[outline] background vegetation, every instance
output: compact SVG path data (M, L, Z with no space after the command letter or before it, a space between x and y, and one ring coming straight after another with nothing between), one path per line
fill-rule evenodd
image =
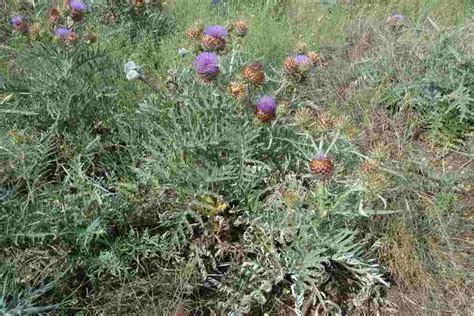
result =
M154 1L138 8L133 3L94 0L83 21L74 28L80 34L96 34L96 43L80 42L68 48L53 40L47 25L48 1L8 1L4 3L0 31L0 73L6 84L0 92L0 311L4 313L67 312L102 313L131 313L145 310L159 314L216 313L282 314L403 312L411 314L472 313L472 189L472 140L474 71L472 33L474 7L470 1L294 1L274 0L168 1L162 8ZM235 79L243 65L254 60L263 63L268 81L251 96L274 92L280 85L282 62L301 40L321 55L325 65L308 79L285 90L279 96L278 119L271 124L259 124L251 112L224 92L228 82ZM195 55L184 31L194 25L228 24L240 18L248 21L249 34L222 59L219 81L207 86L197 79L192 67ZM322 183L309 174L308 162L322 148L337 162L332 180ZM42 26L35 39L13 31L9 20L13 11ZM126 80L122 65L131 59L143 67L149 84ZM402 28L390 28L385 20L395 10L407 18ZM190 51L184 58L177 53L180 47Z

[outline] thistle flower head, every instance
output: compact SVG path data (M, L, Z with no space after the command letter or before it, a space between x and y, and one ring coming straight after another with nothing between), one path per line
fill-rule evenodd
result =
M12 17L10 21L13 26L16 27L20 27L23 22L23 17L20 15L16 15Z
M197 56L194 62L194 67L197 74L207 81L212 81L219 74L218 57L215 53L209 52L203 52Z
M313 158L310 163L310 169L313 174L325 180L332 176L332 175L334 171L334 164L332 160L324 153L322 152L318 152Z
M321 63L321 59L319 55L315 52L310 52L309 51L308 56L312 62L314 66L315 66Z
M276 113L277 105L276 99L274 97L270 96L264 96L257 100L255 113L258 119L262 122L267 122L274 118Z
M69 3L69 7L73 10L79 11L83 12L86 11L87 7L85 3L79 0L71 0Z
M193 27L188 28L185 33L188 38L192 39L197 40L201 37L202 33L202 28L197 26L193 26Z
M97 35L94 33L88 33L85 37L86 42L91 43L95 43L97 40Z
M56 24L59 20L60 16L59 11L57 8L53 7L49 9L48 14L49 23L52 24Z
M242 99L246 94L246 88L244 83L238 82L231 82L228 87L228 93L232 96L237 99Z
M134 3L136 7L143 7L145 3L144 4L144 0L135 0Z
M30 36L32 40L36 40L38 37L40 33L41 29L41 25L37 22L33 24L30 29Z
M72 32L69 28L63 27L57 27L54 32L54 36L55 36L60 39L64 39L72 33Z
M26 34L29 32L29 28L28 24L24 21L22 16L21 15L17 15L13 17L12 17L10 21L10 22L15 30L20 31L25 34Z
M221 51L225 49L226 45L226 40L223 38L218 38L207 35L204 35L201 40L201 45L204 50L219 51Z
M298 66L304 66L312 63L310 58L307 55L303 54L299 54L295 56L294 59Z
M250 83L254 85L262 85L265 80L265 74L264 69L262 64L258 62L256 62L245 65L242 70L242 75L245 80Z
M74 32L70 32L66 37L65 39L67 44L73 44L77 42L79 38L78 37L76 33Z
M228 34L227 30L224 26L218 25L211 25L213 26L208 26L204 31L204 35L210 36L215 38L224 39L226 38Z
M246 21L242 20L238 20L234 23L235 33L236 35L240 37L242 37L246 35L248 30L248 25Z
M308 47L306 43L304 42L298 42L296 46L296 52L299 54L307 54L308 52Z
M295 59L294 57L290 56L286 58L283 63L283 67L286 73L290 74L294 74L297 73L298 69L298 64Z
M258 99L256 103L256 107L257 111L260 111L266 113L273 113L275 112L277 107L277 103L275 98L271 96L264 96L259 99Z

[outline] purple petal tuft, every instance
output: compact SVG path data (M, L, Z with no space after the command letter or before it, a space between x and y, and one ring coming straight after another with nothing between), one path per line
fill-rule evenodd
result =
M204 35L207 35L216 38L226 38L228 34L227 29L223 26L218 25L214 25L212 26L208 26L204 31Z
M257 111L260 111L266 113L273 113L276 111L277 103L275 98L271 96L264 96L259 99L258 100L256 104Z
M218 74L219 73L218 60L218 56L214 53L209 52L205 52L198 55L195 60L194 65L196 72L201 75L209 75L214 76Z

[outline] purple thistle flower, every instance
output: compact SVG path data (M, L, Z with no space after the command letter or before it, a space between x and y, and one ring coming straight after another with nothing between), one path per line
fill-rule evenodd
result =
M59 27L55 29L54 34L57 37L61 39L63 39L73 32L69 29L64 27Z
M87 8L86 4L83 2L79 0L71 0L69 3L69 7L73 10L84 12Z
M274 97L270 96L264 96L257 100L256 105L256 109L258 112L269 113L267 114L272 114L276 112L277 104L276 100Z
M212 26L208 26L204 31L204 35L207 35L219 39L226 38L228 34L227 30L224 26L218 25L214 25Z
M13 26L18 27L23 23L23 17L21 15L17 15L13 17L12 17L10 22Z
M307 65L307 64L311 64L311 60L308 56L303 54L299 54L294 57L294 59L298 66Z
M197 73L202 76L208 76L212 78L213 77L217 76L219 72L218 61L218 57L215 53L209 52L203 52L197 56L194 63L194 67Z

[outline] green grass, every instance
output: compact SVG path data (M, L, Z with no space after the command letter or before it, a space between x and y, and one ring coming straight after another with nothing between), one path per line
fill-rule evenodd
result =
M101 1L76 28L77 33L96 32L97 44L81 43L68 48L51 39L45 17L49 2L39 0L34 8L8 0L8 12L20 13L42 24L42 34L34 42L7 27L9 14L2 15L2 27L8 36L0 47L0 73L6 80L6 89L0 93L0 313L78 312L83 313L126 313L149 312L169 315L181 307L190 312L218 313L241 311L256 314L324 310L329 313L385 312L395 306L402 313L469 313L473 286L469 284L469 218L472 151L473 93L472 4L468 1L359 1L356 5L328 0L321 6L311 1L224 1L217 7L206 1L179 0L166 2L164 16L153 4L138 11L128 4ZM203 84L192 71L193 43L183 35L193 25L227 24L241 18L249 23L249 33L238 46L233 38L229 40L229 52L221 57L221 73L214 84ZM250 88L250 104L263 93L273 94L280 85L278 119L270 124L258 123L248 101L236 101L225 92L228 82L240 79L242 65L259 60L264 66L268 81L260 88ZM299 84L283 79L282 62L301 40L321 55L325 65ZM334 175L325 183L310 174L308 165L315 152L326 149L335 162ZM122 65L130 59L143 66L150 84L126 80ZM392 29L384 23L393 9L408 17L404 28ZM185 58L179 57L178 48L191 50ZM110 20L110 10L116 13L116 20Z

